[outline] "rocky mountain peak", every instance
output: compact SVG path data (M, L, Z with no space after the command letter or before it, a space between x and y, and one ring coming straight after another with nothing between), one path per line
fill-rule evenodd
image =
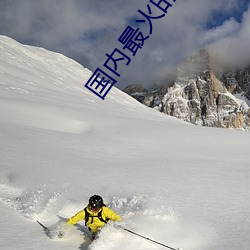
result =
M177 68L177 77L171 86L154 87L148 91L144 90L140 92L134 92L128 93L139 101L148 106L156 109L168 115L174 116L197 125L216 127L244 129L250 128L250 111L249 107L245 101L237 98L232 94L241 92L246 94L250 83L250 72L245 70L238 72L230 72L219 74L213 73L209 51L204 48L188 58Z
M178 67L177 72L177 77L193 77L199 75L206 74L206 72L210 70L210 64L209 53L207 49L202 49L193 55L187 58L184 63L183 63Z

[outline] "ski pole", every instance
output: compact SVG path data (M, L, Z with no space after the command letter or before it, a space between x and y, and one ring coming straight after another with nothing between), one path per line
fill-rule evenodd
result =
M173 250L181 250L178 248L174 248L161 243L156 241L144 236L130 230L125 228L121 228L124 230L130 233L145 239L152 242L167 248Z
M37 223L43 227L45 231L49 229L48 228L42 224L42 223L37 220Z

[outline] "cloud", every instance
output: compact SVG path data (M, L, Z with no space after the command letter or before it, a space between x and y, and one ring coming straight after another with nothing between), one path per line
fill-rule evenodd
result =
M222 64L226 67L244 67L250 64L250 58L249 54L250 48L250 8L243 14L242 22L237 24L238 28L221 39L219 39L210 44L210 51L213 53L214 57L218 64Z
M203 44L210 44L216 41L218 41L224 38L236 33L239 30L240 26L240 25L233 17L228 20L225 21L221 26L217 26L217 27L210 30L206 30L200 40L200 43Z
M40 1L26 0L18 1L0 0L0 33L7 35L21 42L44 47L64 54L76 60L93 71L98 67L102 68L107 58L106 53L111 54L115 48L122 50L122 45L117 40L128 24L135 27L135 20L143 17L138 13L138 9L148 14L147 3L151 6L153 16L162 15L161 11L155 7L149 0L98 0L46 0ZM238 44L242 46L242 52L249 47L246 41L249 37L249 18L246 11L242 23L235 19L233 15L235 10L239 9L238 0L189 0L181 1L177 0L163 18L152 20L153 30L152 34L135 56L129 51L123 51L131 58L131 62L127 67L122 61L117 65L121 77L117 79L117 87L121 88L131 83L143 83L147 88L156 81L167 78L167 73L182 60L199 49L211 45L214 51L223 51L222 56L226 61L230 60L223 53L229 54L225 48L231 49ZM227 17L223 22L208 30L205 25L213 20L215 12ZM138 26L146 37L149 33L149 27L146 23ZM237 35L238 39L233 36Z

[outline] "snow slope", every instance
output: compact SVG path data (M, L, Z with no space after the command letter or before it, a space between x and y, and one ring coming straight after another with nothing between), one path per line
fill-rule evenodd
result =
M61 55L39 48L22 45L7 37L0 35L0 200L1 224L0 249L47 249L134 250L141 249L145 250L162 249L161 247L109 225L102 232L99 239L91 244L84 234L85 229L82 223L69 229L63 239L50 239L36 222L38 220L53 228L59 220L58 215L68 218L84 207L87 203L89 196L96 193L102 195L107 205L113 209L123 217L122 226L173 247L180 247L186 250L209 250L216 249L225 250L250 250L250 200L249 132L196 127L147 108L114 87L109 93L104 101L97 97L83 86L92 73L75 62Z

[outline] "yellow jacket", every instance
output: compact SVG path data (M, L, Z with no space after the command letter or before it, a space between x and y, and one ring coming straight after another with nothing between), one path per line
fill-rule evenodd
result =
M105 206L103 206L98 212L94 212L89 209L88 207L86 208L88 213L89 213L89 218L86 224L92 233L94 233L104 226L106 223L102 221L98 218L98 214L102 211L101 216L104 221L109 220L121 222L121 217L109 208ZM75 215L73 216L67 221L67 224L69 224L73 225L82 220L85 220L85 213L84 209L80 211Z

